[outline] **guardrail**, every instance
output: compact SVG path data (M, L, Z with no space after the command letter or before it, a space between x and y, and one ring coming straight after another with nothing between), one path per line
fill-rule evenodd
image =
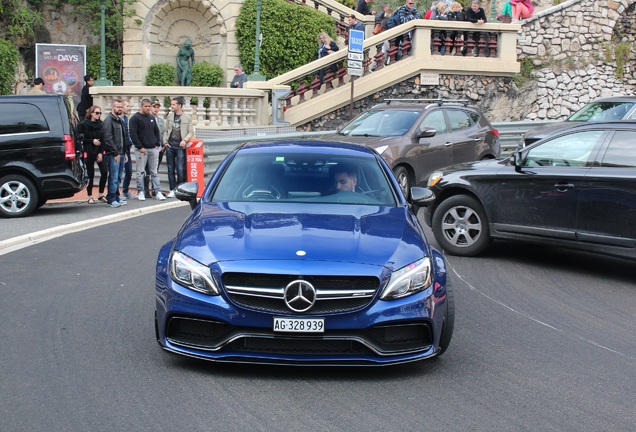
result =
M263 141L287 139L320 138L337 132L333 131L308 132L290 133L265 136L255 136L249 137L245 136L233 138L220 138L204 139L204 177L207 182L225 157L235 148L242 143L250 141ZM530 129L543 125L553 123L553 121L526 121L524 122L497 122L492 124L494 128L498 130L500 135L501 151L501 155L505 157L518 148L522 135ZM162 190L167 191L169 190L167 178L167 165L164 161L158 170L161 183ZM133 172L133 177L130 185L135 188L136 182L136 172ZM99 173L97 170L95 184L97 184L99 177ZM132 170L136 169L134 162Z

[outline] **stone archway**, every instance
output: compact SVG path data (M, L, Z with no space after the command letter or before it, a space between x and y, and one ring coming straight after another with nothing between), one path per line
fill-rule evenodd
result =
M230 71L238 54L233 28L229 32L225 24L228 19L234 20L239 10L225 0L212 2L208 0L157 0L148 7L143 2L135 3L137 17L128 20L124 36L123 57L124 74L124 85L144 85L147 70L152 64L168 63L176 66L176 55L179 48L187 38L192 39L196 63L205 61L211 64L219 64L225 71ZM136 23L141 19L141 25Z

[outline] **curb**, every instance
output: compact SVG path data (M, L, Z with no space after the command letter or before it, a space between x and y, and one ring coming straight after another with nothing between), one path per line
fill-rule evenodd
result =
M99 226L121 221L132 218L151 213L179 207L189 205L187 202L175 201L176 202L165 203L127 211L115 214L72 223L27 234L0 241L0 255L8 253L70 233L78 232Z

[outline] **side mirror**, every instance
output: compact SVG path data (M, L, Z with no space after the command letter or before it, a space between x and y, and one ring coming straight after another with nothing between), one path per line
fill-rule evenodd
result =
M187 202L191 205L191 210L195 208L198 202L197 197L199 184L196 182L186 182L178 185L175 189L175 196L178 200Z
M423 138L428 138L432 137L436 135L436 129L432 128L424 128L417 136L418 139Z
M418 208L427 206L435 201L435 195L430 189L421 187L412 187L410 195L411 196L412 206Z

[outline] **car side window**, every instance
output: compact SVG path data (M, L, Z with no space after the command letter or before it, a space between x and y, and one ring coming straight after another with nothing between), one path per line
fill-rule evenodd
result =
M432 128L436 130L436 135L448 132L445 120L443 111L437 110L426 115L422 122L418 128L418 133L427 128Z
M457 131L468 128L473 124L472 120L468 113L462 110L454 109L448 109L446 111L449 121L451 131Z
M601 163L601 167L632 168L636 168L636 146L633 145L636 141L636 132L632 131L617 131L614 135L610 143Z
M570 134L558 137L532 148L526 153L525 160L525 165L530 166L559 167L567 166L572 167L583 167L588 166L593 151L605 132L601 130L589 130Z
M9 104L0 104L0 135L48 131L48 125L42 113L35 105L24 103L13 103Z

